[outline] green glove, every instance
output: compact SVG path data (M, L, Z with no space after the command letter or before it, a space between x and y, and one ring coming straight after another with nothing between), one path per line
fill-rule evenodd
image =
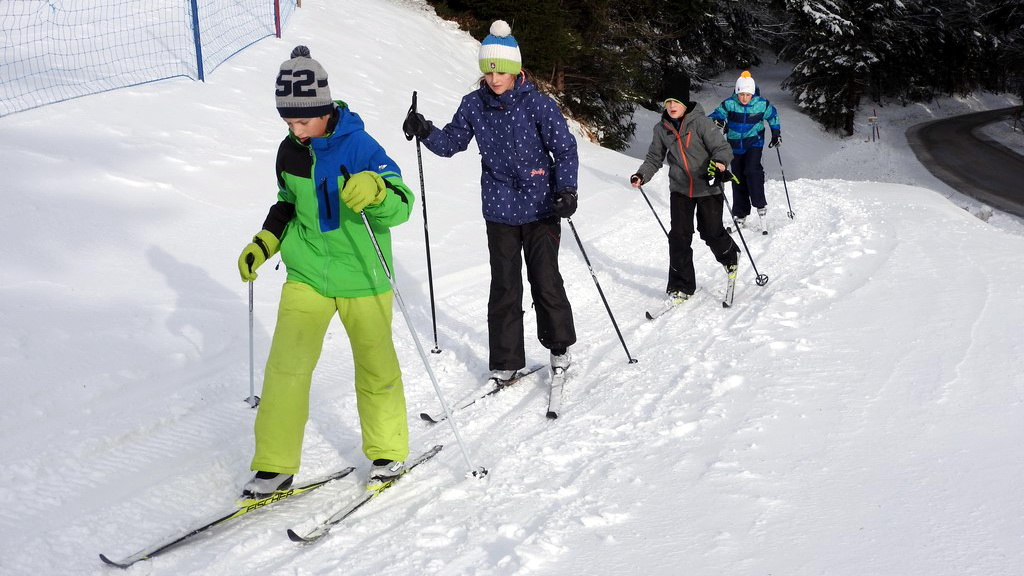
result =
M256 269L277 252L281 243L274 234L266 230L262 230L254 236L253 241L244 248L238 260L238 268L243 281L250 282L257 278Z
M380 175L372 171L363 171L352 176L347 180L341 193L341 200L357 214L367 206L381 203L385 198L387 190L384 180Z

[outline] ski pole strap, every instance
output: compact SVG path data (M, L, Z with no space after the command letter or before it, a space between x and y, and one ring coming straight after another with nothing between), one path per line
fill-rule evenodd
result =
M413 91L412 100L411 105L407 114L407 118L412 114L416 113L417 109L417 91ZM405 132L405 136L407 141L411 141L414 137L414 135L408 132Z

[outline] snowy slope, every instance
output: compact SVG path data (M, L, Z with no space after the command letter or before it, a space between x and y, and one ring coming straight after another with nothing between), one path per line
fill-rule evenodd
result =
M701 296L673 315L648 323L642 313L661 299L667 256L664 236L646 203L626 183L646 148L654 113L640 114L637 145L623 155L581 141L581 207L573 221L636 364L629 363L569 227L564 226L562 266L580 337L562 419L546 420L541 378L528 381L455 417L471 459L491 470L487 480L465 479L466 464L448 426L423 424L414 415L439 406L408 329L396 313L395 331L406 382L414 450L445 443L442 454L314 547L297 546L284 535L358 490L354 477L131 569L133 574L651 574L1018 575L1024 562L1024 509L1015 482L1024 472L1018 445L1024 431L1024 345L1016 334L1024 320L1024 225L998 212L987 223L971 215L979 208L929 175L906 149L901 131L918 120L1009 104L1002 96L881 110L883 141L828 136L794 111L780 89L781 67L753 71L782 112L786 187L772 153L766 154L772 235L746 234L751 258L771 282L756 287L750 259L743 258L734 308L720 307L724 276L698 239L694 242ZM0 492L0 575L109 574L96 554L123 557L230 504L248 475L254 412L242 401L249 393L247 292L234 263L274 200L273 157L285 128L273 107L272 78L294 44L305 43L329 72L333 95L348 102L397 161L419 197L416 151L399 130L414 89L424 115L443 124L475 82L477 43L416 1L308 2L291 20L283 39L266 39L222 66L204 83L174 80L94 96L0 118L0 167L8 183L0 236L7 257L0 283L0 448L10 489ZM487 253L478 197L479 160L474 148L450 160L423 153L441 354L429 358L449 401L471 390L486 373ZM363 470L345 330L333 324L316 374L300 482L350 464ZM397 277L421 342L433 345L420 203L411 222L395 230ZM271 337L284 271L264 265L255 286L257 387ZM644 188L667 223L665 173ZM696 95L709 108L729 93L733 75ZM530 362L545 362L546 353L532 337L526 342ZM796 218L785 218L787 189ZM527 308L527 334L536 331Z

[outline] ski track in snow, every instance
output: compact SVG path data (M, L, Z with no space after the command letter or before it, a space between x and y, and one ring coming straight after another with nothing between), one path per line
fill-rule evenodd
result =
M474 465L490 469L486 480L471 479L448 423L424 423L415 416L440 406L402 315L396 309L394 331L407 394L413 452L444 443L444 451L312 546L292 544L284 531L325 517L360 490L366 473L351 382L352 363L344 328L333 322L315 373L299 483L350 465L354 475L134 567L128 574L229 576L399 573L459 575L654 574L827 574L848 567L861 574L986 576L1005 573L1021 555L1017 490L1021 385L1008 379L1024 354L1024 344L1006 329L1023 323L1024 284L1014 281L1024 227L999 213L986 225L925 188L823 179L776 180L774 154L766 154L769 236L744 229L744 239L767 286L757 286L747 254L742 254L733 308L721 308L726 276L697 235L693 239L698 297L652 322L643 313L665 298L666 238L643 198L625 182L641 161L581 143L581 206L573 221L635 364L630 364L568 224L562 224L561 267L579 335L560 419L546 419L546 370L454 415ZM332 82L402 167L420 202L415 150L397 130L411 90L419 90L419 109L436 123L444 123L476 78L477 43L418 1L314 3L295 14L286 39L258 42L203 83L173 81L108 93L5 119L7 155L30 169L16 175L4 243L19 247L0 285L0 368L15 376L0 405L0 431L11 488L0 493L0 575L111 574L96 554L121 558L223 509L250 475L253 411L242 401L249 389L243 290L233 269L239 244L267 214L269 167L282 127L256 89L293 45L315 39L314 54L332 69ZM479 160L474 146L454 159L423 155L430 209L439 355L426 354L449 403L482 386L487 374L486 302L489 279L484 225L479 213ZM931 176L922 176L892 136L918 116L883 109L886 139L876 144L823 135L809 119L788 110L784 115L788 175L885 180L946 189ZM433 348L420 210L394 234L397 277L420 343ZM284 275L275 258L261 269L255 297L256 382L259 387ZM524 304L527 364L547 363L527 293ZM179 127L151 118L157 99L190 103ZM644 189L667 227L665 170ZM43 117L67 127L67 137L39 135ZM770 93L785 75L769 66L758 79ZM76 183L44 175L66 168ZM334 34L340 12L354 25ZM382 40L376 23L387 20L390 33ZM246 146L223 146L240 133ZM796 218L787 218L786 190Z
M285 569L296 554L321 556L326 566L358 565L368 572L393 566L394 559L379 551L404 546L388 538L388 522L418 523L415 553L400 560L401 569L426 574L445 566L446 573L541 574L547 562L567 552L567 539L582 530L598 538L607 528L637 516L631 505L614 505L614 492L639 488L624 463L659 464L668 448L683 453L714 436L761 428L774 416L747 399L740 408L726 408L725 397L750 395L745 378L731 371L744 358L800 351L812 345L799 337L801 323L828 306L833 296L857 289L879 266L872 243L879 224L854 200L835 201L843 185L794 182L792 188L804 201L797 226L780 209L771 214L773 233L767 237L748 233L746 240L760 272L771 276L766 287L755 286L749 260L743 255L734 309L720 307L725 276L698 238L694 241L701 296L656 321L645 320L641 311L660 297L666 256L660 229L638 221L605 231L588 252L637 364L627 364L624 350L610 329L601 337L585 333L573 349L575 364L567 386L564 418L578 419L591 437L564 438L558 423L544 419L546 370L455 415L476 461L491 468L487 482L459 481L466 470L447 424L411 423L413 441L423 446L442 441L449 448L433 461L316 546L297 546L281 538L284 528L305 520L312 513L326 516L331 500L356 492L355 480L343 480L284 508L260 512L265 517L224 531L221 537L190 545L190 552L151 560L155 572L164 566L216 574L232 572L239 559L267 574ZM19 541L19 548L37 551L15 570L36 566L53 542L90 531L77 510L60 511L79 494L116 480L133 499L95 506L95 515L126 518L137 528L128 539L116 529L98 529L90 540L106 542L106 554L125 555L175 528L184 528L197 510L210 511L233 496L226 489L241 482L252 412L227 396L214 406L182 406L173 415L139 423L120 437L84 440L74 453L58 458L50 480L38 470L54 464L52 453L21 465L35 479L32 497L17 512L51 517L42 533ZM352 429L354 405L346 383L351 367L341 326L332 328L317 377L305 458L304 478L349 464L359 465L358 434ZM479 385L486 376L486 332L481 327L485 274L442 303L460 315L446 353L429 357L449 400ZM564 273L581 327L610 326L607 314L575 245L564 245ZM411 414L435 406L436 400L403 322L396 322L396 336L405 368ZM704 480L710 474L721 482L756 482L758 478L705 447ZM640 251L632 264L615 263L611 246L651 235L652 250ZM805 278L786 273L787 256L793 253L807 254L816 271ZM144 476L156 459L179 466L181 473L165 479ZM416 509L411 518L388 519L391 510ZM605 486L609 494L582 493L577 486ZM645 453L635 453L637 436L651 439ZM529 363L546 360L532 343ZM526 310L527 335L536 330L531 310ZM131 503L165 501L158 511ZM65 470L75 470L77 480L68 482ZM222 488L202 496L208 485ZM13 527L17 517L2 516ZM658 378L676 382L667 388ZM234 436L224 444L226 429Z

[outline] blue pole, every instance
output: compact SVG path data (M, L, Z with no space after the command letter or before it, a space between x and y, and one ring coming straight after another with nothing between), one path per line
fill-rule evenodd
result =
M201 81L205 81L199 24L198 7L198 0L191 0L192 14L192 23L197 63L198 79Z

